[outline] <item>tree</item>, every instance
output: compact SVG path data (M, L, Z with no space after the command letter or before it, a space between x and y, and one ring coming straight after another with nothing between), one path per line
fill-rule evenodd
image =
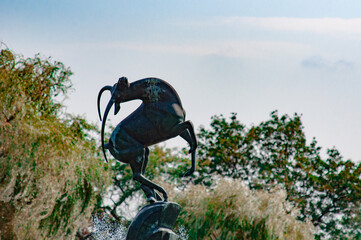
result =
M328 158L322 159L320 152L321 148L317 144L315 138L307 145L300 116L296 114L292 117L285 115L279 117L276 110L271 115L271 119L249 129L239 122L234 112L228 122L222 115L212 117L211 130L201 129L199 135L199 176L196 182L210 185L214 183L213 175L218 174L222 176L243 180L253 189L270 189L275 185L281 185L287 192L287 199L291 201L301 209L299 219L303 220L310 219L319 230L317 238L325 237L340 238L348 236L360 236L361 231L360 218L361 179L360 181L361 166L349 160L345 161L336 149L327 150Z
M70 77L72 73L62 63L42 58L38 55L33 58L25 58L15 54L10 49L1 49L0 54L0 198L0 215L5 221L0 220L0 238L7 239L64 239L75 236L75 232L82 222L88 218L97 199L109 184L109 172L98 156L98 149L90 134L96 130L81 117L68 115L61 111L62 105L56 101L55 97L65 96L71 85Z

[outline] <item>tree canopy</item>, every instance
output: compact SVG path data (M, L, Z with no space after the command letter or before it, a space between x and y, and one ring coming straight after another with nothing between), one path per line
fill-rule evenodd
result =
M195 182L209 185L215 182L215 174L244 181L253 189L270 189L276 185L282 186L287 191L287 199L301 209L298 218L304 221L308 218L319 230L317 238L325 237L340 238L349 236L354 237L360 237L361 231L360 219L361 179L361 165L355 163L350 160L345 161L337 149L327 149L327 159L321 157L321 147L317 146L317 142L314 138L309 144L306 140L300 115L296 114L291 118L287 115L279 116L277 111L273 111L270 120L262 122L258 125L248 128L237 119L237 115L233 113L228 121L224 116L213 116L210 129L201 128L199 135L199 176Z

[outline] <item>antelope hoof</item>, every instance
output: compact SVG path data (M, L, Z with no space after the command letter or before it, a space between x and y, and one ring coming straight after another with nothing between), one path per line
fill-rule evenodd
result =
M187 177L193 174L194 170L194 169L191 168L188 172L185 172L187 173L183 176Z
M148 203L154 203L158 201L152 196L150 197L148 197L147 200Z
M163 195L164 202L168 202L168 196L166 192L164 192Z
M191 147L189 150L189 154L193 153L196 149L196 147Z

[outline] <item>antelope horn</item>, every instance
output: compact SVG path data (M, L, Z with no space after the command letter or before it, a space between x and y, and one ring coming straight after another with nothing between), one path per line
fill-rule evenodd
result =
M111 98L108 104L104 113L102 124L101 131L101 137L102 149L106 162L108 162L105 151L104 142L104 132L106 120L109 112L113 104L113 98Z
M112 91L112 87L110 86L104 86L100 91L98 95L97 103L99 118L100 116L100 121L102 121L101 113L100 108L100 101L102 93L107 90Z

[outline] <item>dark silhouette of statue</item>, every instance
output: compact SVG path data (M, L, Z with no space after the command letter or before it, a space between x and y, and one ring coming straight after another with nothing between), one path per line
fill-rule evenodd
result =
M106 159L105 149L108 149L115 159L124 163L129 163L133 172L133 179L141 183L141 187L147 197L147 201L151 203L163 200L154 190L161 192L165 203L168 199L166 191L160 186L147 179L144 174L148 161L149 150L148 147L179 135L189 143L192 162L191 167L185 176L191 175L195 169L195 151L197 147L197 143L192 122L190 121L185 121L185 112L182 106L180 98L174 88L167 82L157 78L147 78L136 81L129 84L127 78L123 77L113 86L106 86L101 89L98 96L98 110L99 116L102 121L101 134L102 147L105 159ZM104 130L107 117L112 106L114 105L114 114L118 113L120 109L120 103L130 101L137 99L142 100L142 104L132 113L117 125L110 138L107 144L104 143ZM104 112L103 121L100 112L100 101L102 93L107 90L111 91L111 98Z

